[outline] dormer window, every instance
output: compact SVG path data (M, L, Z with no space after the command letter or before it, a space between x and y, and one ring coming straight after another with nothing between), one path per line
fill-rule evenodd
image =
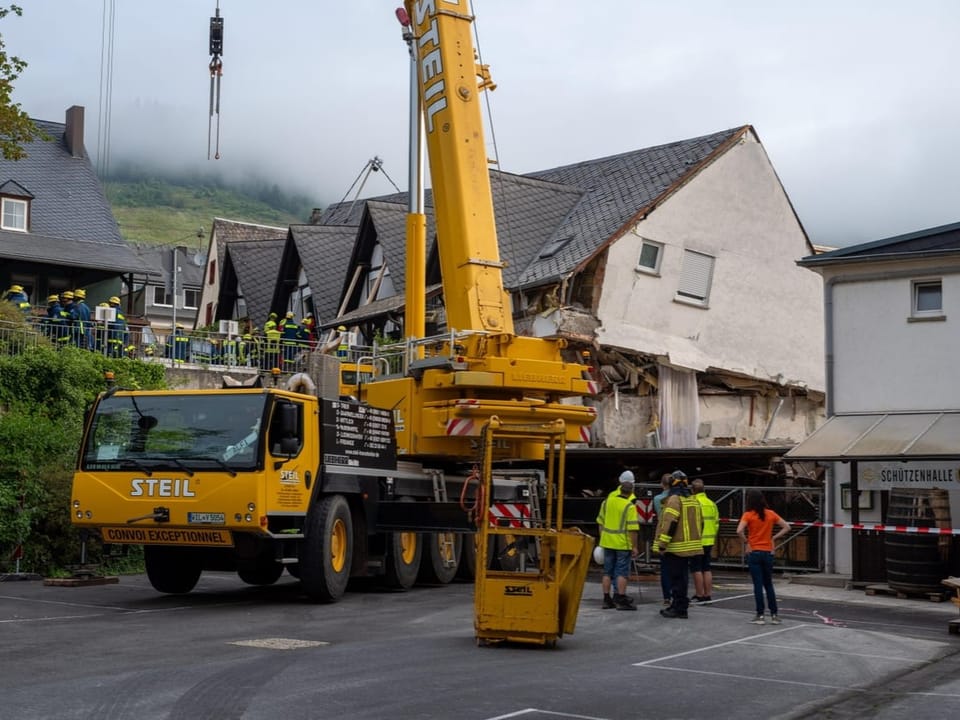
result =
M2 200L2 209L0 209L0 229L23 232L27 232L28 202L25 200L3 197Z

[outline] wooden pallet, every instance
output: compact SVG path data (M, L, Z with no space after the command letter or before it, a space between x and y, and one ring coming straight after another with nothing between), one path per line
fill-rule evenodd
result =
M901 599L921 599L925 598L932 602L942 602L949 598L950 593L947 591L934 591L911 593L906 593L902 591L896 590L887 585L872 584L865 587L865 594L870 596L879 595L885 595L895 597Z

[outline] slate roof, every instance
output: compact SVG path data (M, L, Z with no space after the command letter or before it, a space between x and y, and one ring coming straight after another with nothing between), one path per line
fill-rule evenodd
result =
M336 317L347 277L349 260L354 249L357 227L348 225L290 225L290 233L309 282L314 305L315 317L318 324Z
M158 277L164 278L171 270L173 245L134 245L134 250L145 266L151 268L152 281L155 285ZM203 283L205 271L205 261L199 266L194 263L193 259L197 251L190 248L186 253L178 252L178 264L180 268L177 281L178 287L199 288ZM181 247L181 251L185 248Z
M837 264L860 260L873 261L927 257L960 253L960 223L954 223L846 247L805 257L798 261L798 265L809 267Z
M100 182L88 157L72 157L64 141L65 124L34 119L35 125L50 137L52 141L37 140L24 146L28 156L18 161L8 161L0 157L0 183L6 184L11 180L32 196L29 233L0 231L0 258L74 267L87 267L113 272L146 272L133 249L122 237Z
M675 191L751 128L742 126L695 138L521 175L491 171L491 184L501 260L507 264L503 272L506 288L513 290L521 286L536 286L561 279L584 265L616 237ZM406 197L401 193L367 199L367 206L377 208L372 216L388 260L396 287L399 274L402 288L402 239ZM321 215L320 222L360 222L362 201L333 204ZM434 237L432 192L425 192L425 211L428 217L428 238ZM436 278L436 247L432 246L428 255L428 278ZM387 252L386 244L395 245L399 233L401 253ZM388 216L387 203L394 214Z
M261 327L268 316L286 239L254 240L230 243L225 250L224 268L232 266L246 304L248 315L257 327Z
M212 235L216 241L216 249L218 266L222 266L224 259L226 244L234 242L273 240L285 238L288 233L287 228L268 226L216 217L213 221L213 230Z
M527 177L548 181L581 190L583 195L582 201L552 234L547 242L568 240L551 258L534 257L520 275L519 283L534 285L559 279L580 267L602 249L624 229L635 222L701 169L725 146L729 145L750 128L743 126L695 138L527 174Z

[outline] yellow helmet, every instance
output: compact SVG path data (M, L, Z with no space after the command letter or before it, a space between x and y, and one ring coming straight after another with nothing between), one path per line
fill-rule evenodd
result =
M20 284L15 284L10 286L10 288L8 292L23 292L23 288Z
M74 299L74 295L73 291L68 290L61 292L61 298L65 300L70 300Z
M74 297L77 299L85 299L86 295L86 293L84 289L76 289L74 292Z
M341 325L337 327L337 331L340 332L346 332L347 330L347 328L343 325Z
M111 296L108 301L109 304L112 304L119 305L121 301L120 301L119 297L115 296Z
M98 307L109 307L109 303L105 302L100 302L102 303L98 303Z
M292 311L288 311L290 312L287 312L285 317L290 319L294 318L294 314Z
M48 296L47 300L48 304L51 303L59 302L59 295L55 294L52 294Z

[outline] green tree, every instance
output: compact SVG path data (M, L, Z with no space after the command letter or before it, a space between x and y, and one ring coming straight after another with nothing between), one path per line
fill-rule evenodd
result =
M1 33L0 35L0 149L5 160L18 160L26 155L22 145L45 137L21 108L19 103L12 103L13 83L27 66L27 62L16 56L7 54ZM12 12L18 16L22 16L22 9L16 5L11 5L7 8L0 7L0 20Z
M80 560L79 534L70 523L70 497L72 476L83 429L84 410L104 387L104 371L112 371L120 387L147 389L165 387L163 366L124 358L114 359L76 348L53 349L43 342L26 344L11 355L0 350L0 573L14 568L16 555L22 551L21 569L31 572L50 573ZM101 560L99 543L92 543L88 549L92 562Z

